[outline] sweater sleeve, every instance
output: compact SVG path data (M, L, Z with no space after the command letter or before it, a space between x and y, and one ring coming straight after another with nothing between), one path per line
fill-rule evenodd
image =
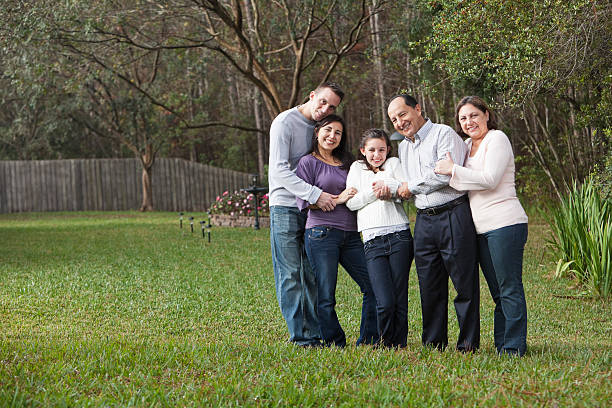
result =
M308 156L304 156L299 160L298 165L296 169L296 176L301 180L311 185L315 184L316 177L316 173L313 167L313 163ZM301 211L308 207L310 203L299 196L297 196L297 203L298 207Z
M483 160L484 164L481 170L475 170L466 168L455 164L453 167L452 177L450 182L450 186L458 190L486 190L495 189L499 184L507 168L509 161L513 159L513 154L511 145L506 135L500 131L490 131L486 137L491 139L486 144L480 147L486 150L481 152L484 156Z
M387 160L388 168L384 171L388 171L390 178L384 178L385 185L389 187L391 191L391 194L395 196L398 188L399 188L402 182L407 182L407 178L405 176L401 165L398 158L389 158Z
M367 186L364 180L366 176L363 166L359 161L355 161L351 166L347 177L346 188L353 187L357 190L357 194L347 201L346 205L350 210L355 211L360 209L372 202L376 200L376 196L375 196L371 186Z
M292 171L290 163L291 130L289 126L282 121L274 120L270 129L270 166L269 171L270 177L273 177L275 182L300 199L305 200L313 204L317 201L322 191L321 189L301 179Z

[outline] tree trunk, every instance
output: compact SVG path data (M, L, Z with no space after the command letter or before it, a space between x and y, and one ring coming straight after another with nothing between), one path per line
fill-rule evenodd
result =
M148 211L153 211L154 209L153 205L152 190L152 170L154 159L153 148L149 145L145 149L145 153L140 157L141 163L143 167L142 174L142 203L139 211L143 212Z
M255 53L259 53L259 48L258 43L256 40L256 29L253 16L251 0L245 0L245 14L250 34L249 36L254 45L253 48ZM256 129L263 129L263 124L261 108L261 102L260 91L256 86L252 86L252 98ZM259 180L263 180L265 168L264 134L257 132L257 157Z
M380 117L381 123L384 130L388 132L388 127L387 114L385 104L385 98L383 74L383 66L382 61L379 28L379 13L374 13L370 19L371 35L372 39L373 51L374 65L376 78ZM373 13L376 7L377 0L372 0L372 5L369 12Z
M264 134L261 132L257 132L257 145L258 167L259 180L263 180L264 175L265 171L265 161ZM254 88L253 90L254 94L253 101L254 102L253 109L254 109L256 126L259 129L263 129L263 124L261 108L260 94L258 89Z

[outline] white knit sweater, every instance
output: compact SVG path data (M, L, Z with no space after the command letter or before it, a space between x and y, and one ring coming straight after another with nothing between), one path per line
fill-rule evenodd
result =
M395 157L387 159L379 171L375 173L367 168L363 161L356 161L352 164L348 174L346 187L354 187L358 191L356 195L346 202L347 208L357 212L358 231L361 231L372 228L391 226L402 224L408 224L409 220L404 211L402 204L393 199L387 200L377 199L372 189L372 185L375 181L383 180L394 196L402 181L406 181L399 159Z

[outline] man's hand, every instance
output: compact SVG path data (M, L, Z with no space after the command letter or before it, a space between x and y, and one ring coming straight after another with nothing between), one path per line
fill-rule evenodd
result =
M375 195L378 199L390 199L391 197L391 192L388 186L386 186L382 180L378 180L372 184L372 188Z
M400 186L397 191L397 195L403 199L407 199L411 197L412 196L412 192L408 189L408 183L404 182L403 182Z
M333 211L336 205L335 199L339 198L338 197L337 195L332 195L328 193L324 192L323 191L316 202L316 206L323 211Z

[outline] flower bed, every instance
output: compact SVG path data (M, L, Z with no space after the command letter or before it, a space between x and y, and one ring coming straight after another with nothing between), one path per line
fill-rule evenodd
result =
M255 220L255 198L254 194L240 191L235 191L232 193L225 191L222 195L218 196L215 201L209 208L211 215L211 223L216 226L241 227L250 227L254 226ZM259 219L260 227L269 227L269 204L268 195L265 194L259 198L259 202L257 208Z

